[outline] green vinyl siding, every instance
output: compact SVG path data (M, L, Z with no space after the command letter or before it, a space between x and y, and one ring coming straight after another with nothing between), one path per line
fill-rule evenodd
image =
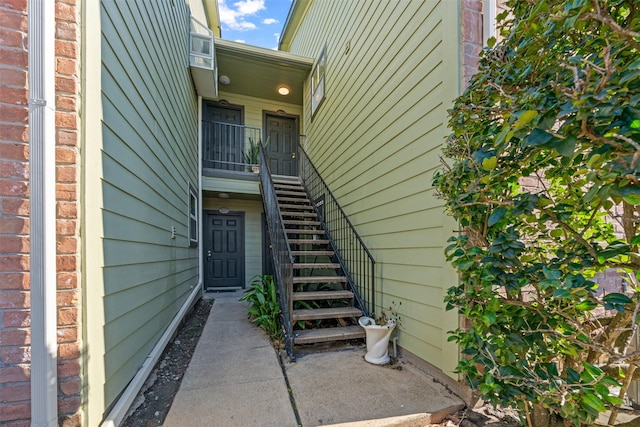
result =
M456 275L445 261L443 252L447 237L457 227L444 213L441 201L435 198L431 182L433 172L440 164L440 149L447 133L447 111L459 90L459 35L458 2L454 0L432 1L371 2L367 1L335 2L312 0L300 24L294 27L289 52L315 58L326 44L327 54L325 89L326 98L311 120L310 87L306 86L303 120L306 124L304 147L377 261L377 305L387 307L394 305L402 317L399 345L452 375L457 359L457 348L447 342L447 331L457 328L457 314L444 311L443 298L447 288L456 283Z
M126 1L103 0L100 11L102 68L102 175L100 184L102 194L103 310L104 314L103 337L88 337L90 348L92 339L104 340L99 347L104 349L104 407L111 405L135 375L198 281L197 248L189 247L188 222L189 183L198 186L197 100L189 72L189 15L185 1Z

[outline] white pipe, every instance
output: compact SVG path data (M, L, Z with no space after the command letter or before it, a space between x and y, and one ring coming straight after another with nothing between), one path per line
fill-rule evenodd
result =
M56 334L57 324L56 301L56 223L55 178L55 71L54 67L55 7L54 1L28 0L28 53L30 184L30 289L31 313L31 425L36 427L57 426L57 351Z

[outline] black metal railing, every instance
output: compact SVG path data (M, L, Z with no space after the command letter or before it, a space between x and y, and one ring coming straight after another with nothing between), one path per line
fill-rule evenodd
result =
M251 149L257 145L260 140L261 131L260 128L210 121L202 121L203 151L203 167L206 168L227 170L234 171L249 171L252 165L258 164L257 149Z
M323 225L339 261L347 277L349 285L355 294L356 302L365 315L369 315L375 311L375 260L333 195L302 147L298 145L298 155L299 174Z
M293 345L292 324L291 318L293 310L293 266L294 260L291 253L277 198L268 163L266 160L264 144L260 143L260 183L264 208L270 241L271 252L274 263L275 280L278 288L279 300L282 316L285 348L290 358L294 359Z

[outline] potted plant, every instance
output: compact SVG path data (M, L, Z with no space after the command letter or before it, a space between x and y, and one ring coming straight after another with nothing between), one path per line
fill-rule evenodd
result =
M244 162L250 165L253 172L255 173L259 173L259 163L260 149L261 141L258 139L256 142L253 138L249 137L249 146L247 149L247 151L242 153L243 155ZM266 147L269 141L268 137L264 145Z
M392 306L387 309L383 309L381 316L376 319L366 316L360 317L358 321L359 325L365 329L367 352L364 357L369 363L381 365L388 364L390 360L388 353L389 340L399 320L398 314L393 311ZM386 316L389 312L389 317Z

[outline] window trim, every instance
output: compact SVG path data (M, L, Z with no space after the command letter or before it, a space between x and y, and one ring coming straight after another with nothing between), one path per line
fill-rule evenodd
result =
M199 243L199 231L198 198L196 190L194 186L189 181L188 188L188 199L187 203L188 217L188 238L190 247L197 247Z
M310 102L311 104L311 117L313 118L324 101L326 97L326 43L322 48L313 67L310 80L311 98ZM320 100L315 101L319 91L322 91ZM316 74L320 72L320 69L323 73L316 78Z

